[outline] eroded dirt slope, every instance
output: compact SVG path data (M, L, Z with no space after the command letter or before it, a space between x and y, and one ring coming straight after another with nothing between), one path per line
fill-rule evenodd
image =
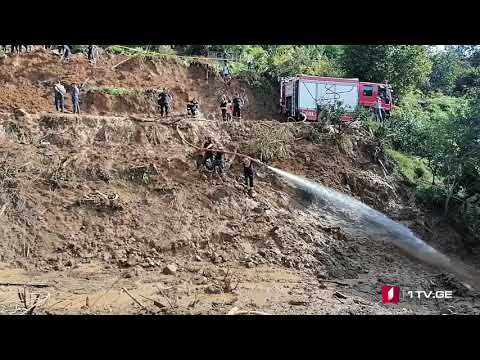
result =
M116 65L129 58L121 55L104 54L96 65L90 64L83 54L73 55L71 61L67 63L60 62L60 58L41 49L34 52L6 56L0 59L0 110L11 111L21 107L30 113L54 111L53 86L54 82L60 79L68 86L74 82L85 85L85 89L93 87L103 87L136 90L140 94L118 96L83 91L81 95L81 107L83 112L90 114L154 114L158 111L153 100L141 92L148 89L168 87L174 94L173 113L185 113L186 102L195 97L200 100L202 112L207 116L219 118L218 98L224 93L232 96L238 92L246 101L245 116L250 119L261 119L270 118L277 110L277 94L262 94L253 92L247 85L234 79L228 87L211 69L207 63L195 62L187 65L172 57L156 61L133 58L112 69ZM71 98L67 97L66 106L71 110Z
M293 134L287 159L273 163L277 167L305 176L353 196L408 225L428 241L457 258L463 254L440 240L446 233L458 237L451 229L442 229L415 207L412 196L396 176L392 165L387 163L387 178L373 159L374 140L362 133L351 134L338 141L333 134L325 134L318 145L308 140L309 125L268 122L242 122L188 121L174 118L167 120L148 118L54 115L0 115L1 189L0 205L1 255L0 278L5 283L43 283L46 287L28 289L46 302L35 311L53 313L200 313L225 314L233 308L279 314L478 313L478 298L449 275L432 271L410 260L391 246L348 235L318 209L306 207L285 183L263 169L258 169L257 196L253 199L246 195L241 183L239 162L235 160L224 181L196 170L192 148L181 141L177 128L189 142L199 146L208 134L227 149L249 153L252 140L266 128L284 127ZM380 291L383 284L396 284L410 290L455 289L455 301L428 300L404 302L397 306L381 305ZM3 312L21 312L18 302L18 286L0 286Z

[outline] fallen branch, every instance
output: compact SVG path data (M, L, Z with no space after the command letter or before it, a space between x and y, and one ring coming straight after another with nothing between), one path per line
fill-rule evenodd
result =
M25 286L29 287L42 288L50 287L50 285L44 284L39 284L21 283L0 283L0 286L20 286L24 287Z
M93 301L92 305L91 303L92 308L97 302L101 300L106 296L108 292L110 292L113 288L121 279L121 277L120 277L112 283L112 284L100 297Z
M385 178L387 178L387 172L385 167L383 163L380 159L377 159L383 170Z
M146 119L147 118L142 118L132 115L130 115L129 120L138 122L153 123L157 122L156 120Z
M221 152L225 154L233 155L238 156L243 158L247 158L257 164L262 166L266 166L264 163L257 159L255 159L249 156L242 154L236 152L228 151L221 149L210 148L209 151L216 152ZM185 139L181 133L177 124L176 130L183 143L188 145L196 149L197 149L197 153L208 150L192 144Z
M133 55L135 56L131 56L124 60L123 60L119 63L115 65L110 69L113 70L122 64L125 63L130 60L139 55Z
M321 279L317 280L320 282L331 283L337 284L343 286L351 286L351 284L349 284L333 280L326 280Z
M32 314L35 308L43 304L50 298L50 294L48 293L46 297L43 299L37 302L37 301L29 308L22 313L21 315Z
M148 311L148 309L138 300L125 288L122 288L122 289L131 299L145 310Z
M6 209L8 205L8 203L5 203L2 207L0 211L0 217L1 217L3 216Z

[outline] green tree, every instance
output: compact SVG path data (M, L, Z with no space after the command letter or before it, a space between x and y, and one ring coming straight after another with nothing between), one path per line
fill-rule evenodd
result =
M351 45L344 48L343 63L348 75L353 77L357 77L364 81L381 82L388 80L393 86L396 93L401 95L414 88L419 87L425 84L429 78L432 68L432 63L430 59L427 47L422 45Z
M462 73L464 65L458 53L452 49L448 49L445 51L437 53L432 55L432 72L428 89L434 91L440 91L446 94L451 94L456 86L456 82Z

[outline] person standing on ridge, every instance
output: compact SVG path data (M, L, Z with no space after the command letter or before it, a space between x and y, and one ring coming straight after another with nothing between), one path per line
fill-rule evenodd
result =
M67 45L62 45L62 60L64 61L68 61L70 60L71 52L70 47Z
M95 64L97 60L98 50L96 46L97 45L89 45L87 49L88 59L90 63Z
M220 107L222 115L222 119L225 121L227 120L228 106L228 99L226 95L222 95L222 97L220 101Z
M222 77L224 81L228 86L231 80L231 77L230 72L227 61L226 60L222 71Z
M237 117L239 120L241 117L241 109L243 105L243 101L237 93L233 99L233 117Z
M382 100L380 96L377 96L377 98L375 106L375 110L377 117L380 122L383 122L384 118L383 115L383 111Z
M80 114L80 90L77 84L74 83L72 86L72 97L73 113L76 114Z
M65 102L65 98L66 92L65 87L61 84L60 80L55 84L54 88L55 98L55 103L56 111L59 111L64 112L65 110L64 106Z
M158 104L160 107L160 113L161 117L164 117L164 113L168 118L170 108L170 104L172 97L167 91L164 87L162 91L159 95L158 100Z

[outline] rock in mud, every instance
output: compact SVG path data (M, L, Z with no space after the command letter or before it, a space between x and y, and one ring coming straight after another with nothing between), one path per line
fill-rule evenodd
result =
M204 276L198 275L193 278L193 283L196 285L203 285L207 283L208 281L208 279Z
M342 299L346 299L349 298L345 295L337 291L334 294L333 292L333 296L337 297L336 298Z
M65 266L68 267L73 267L74 265L74 264L73 260L70 259L66 261Z
M163 269L163 273L169 275L174 275L177 271L177 266L174 264L169 264Z
M205 289L206 294L207 293L212 294L219 294L223 292L222 288L218 285L214 284L210 285Z
M289 305L300 306L306 306L310 303L308 301L300 299L293 299L288 302Z
M15 108L14 114L16 118L27 117L28 115L28 113L22 108L17 108L16 110Z
M127 265L132 267L137 265L138 263L138 257L135 255L129 255L127 262Z

